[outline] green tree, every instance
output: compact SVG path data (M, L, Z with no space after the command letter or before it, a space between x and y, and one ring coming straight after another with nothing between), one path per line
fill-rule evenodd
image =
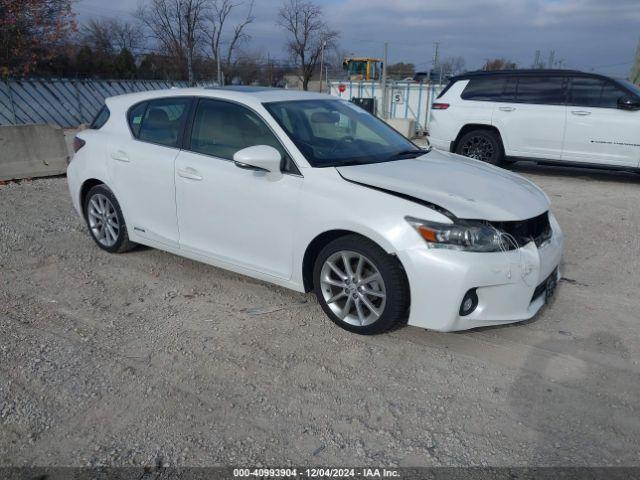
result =
M113 63L113 67L114 73L117 78L124 78L128 79L136 77L137 68L136 67L135 60L132 54L127 48L123 48L120 52L115 58Z
M76 71L80 75L88 77L94 76L96 73L96 65L94 59L94 55L92 49L88 46L85 45L77 52L75 62Z

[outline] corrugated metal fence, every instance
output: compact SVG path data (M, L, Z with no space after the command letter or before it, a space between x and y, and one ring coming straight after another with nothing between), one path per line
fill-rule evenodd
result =
M84 123L89 123L101 107L106 97L136 92L187 86L187 82L172 82L153 80L93 80L18 78L0 81L0 125L45 124L54 124L64 128L72 128Z

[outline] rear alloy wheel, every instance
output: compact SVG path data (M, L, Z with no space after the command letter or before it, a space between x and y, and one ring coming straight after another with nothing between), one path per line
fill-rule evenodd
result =
M372 242L356 235L350 235L336 240L325 247L317 258L314 273L315 293L323 309L332 320L340 326L356 333L369 334L387 331L405 319L409 301L408 287L405 275L397 259L389 255Z
M499 138L493 131L487 130L474 130L465 134L458 143L456 149L457 154L495 165L499 165L504 161L502 147Z
M103 185L95 185L88 193L85 199L85 204L84 208L87 224L93 239L99 247L106 251L113 253L121 253L133 248L135 244L129 241L126 226L118 203L110 189Z

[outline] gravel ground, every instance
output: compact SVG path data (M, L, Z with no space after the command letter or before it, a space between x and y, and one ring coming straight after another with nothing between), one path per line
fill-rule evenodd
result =
M639 274L640 176L527 166L514 167L547 190L568 241L561 282L554 301L528 323L454 334L440 334L408 326L385 336L361 337L342 331L325 317L312 295L296 293L156 250L140 248L122 256L99 251L72 209L64 177L0 186L0 465L118 465L360 465L411 466L452 465L640 465L640 405Z

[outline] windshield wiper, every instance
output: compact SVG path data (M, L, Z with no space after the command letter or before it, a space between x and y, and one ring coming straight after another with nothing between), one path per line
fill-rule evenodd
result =
M417 149L410 150L406 150L398 152L387 159L387 161L402 159L409 158L415 158L423 155L429 152L427 150Z

